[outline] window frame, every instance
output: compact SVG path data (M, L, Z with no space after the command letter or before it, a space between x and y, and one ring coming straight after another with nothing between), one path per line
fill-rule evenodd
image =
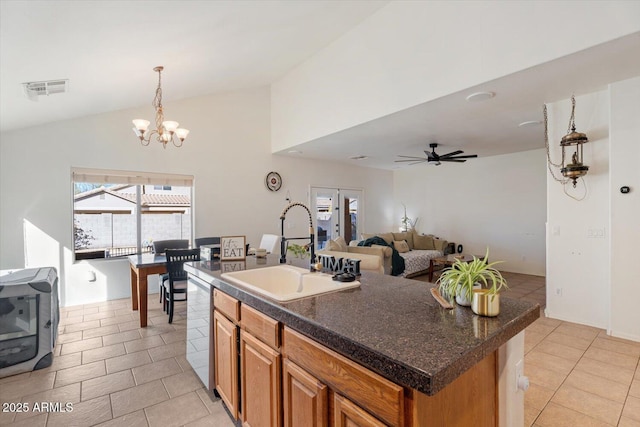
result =
M107 257L77 257L75 226L76 222L75 191L75 183L107 184L126 184L134 187L136 195L135 207L136 217L136 254L129 254L136 255L142 254L142 204L141 189L143 185L179 187L188 187L190 200L189 208L190 214L190 222L189 241L193 243L195 215L193 211L194 201L194 177L190 175L169 174L163 173L85 168L71 167L71 228L73 263L84 260L101 261L124 259L129 255Z

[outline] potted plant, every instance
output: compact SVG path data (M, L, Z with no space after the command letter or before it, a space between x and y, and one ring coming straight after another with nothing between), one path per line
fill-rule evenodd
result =
M499 292L503 287L507 288L506 281L499 271L493 267L502 261L488 263L489 251L488 247L484 258L478 258L474 256L472 262L466 262L458 258L449 269L444 270L437 281L441 293L454 297L459 305L470 306L478 314L493 316L497 315L499 311Z
M296 257L297 258L305 258L309 255L308 250L308 245L304 245L304 246L293 243L287 246L287 250L288 252L292 252Z

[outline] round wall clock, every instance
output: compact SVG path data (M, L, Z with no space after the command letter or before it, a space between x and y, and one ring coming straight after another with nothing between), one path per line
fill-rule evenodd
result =
M278 172L269 172L266 177L265 182L268 189L272 191L277 191L281 188L282 184L282 179Z

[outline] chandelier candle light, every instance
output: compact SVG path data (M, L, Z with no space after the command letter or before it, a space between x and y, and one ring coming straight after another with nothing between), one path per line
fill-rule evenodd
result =
M134 125L133 131L139 138L141 143L145 146L149 145L152 136L156 134L156 140L162 144L164 149L170 140L176 147L181 147L189 132L189 130L183 128L179 128L179 123L175 121L165 121L163 111L162 100L161 73L165 67L158 66L152 69L158 73L158 84L152 104L156 111L156 129L149 131L148 128L150 124L149 120L140 119L136 119L132 121ZM180 142L178 144L174 137L174 134Z

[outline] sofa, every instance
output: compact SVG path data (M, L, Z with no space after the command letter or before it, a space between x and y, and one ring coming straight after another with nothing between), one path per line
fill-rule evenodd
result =
M444 255L447 250L448 242L432 235L421 235L412 231L407 232L393 233L361 234L361 240L353 240L347 245L345 240L341 237L327 241L326 247L318 252L340 258L357 258L362 255L373 255L379 258L379 263L367 264L366 267L361 261L361 269L377 271L386 274L391 274L392 268L392 246L396 249L405 262L405 270L398 276L408 278L418 276L429 272L430 260ZM359 243L376 236L382 238L388 246L381 245L359 246Z

